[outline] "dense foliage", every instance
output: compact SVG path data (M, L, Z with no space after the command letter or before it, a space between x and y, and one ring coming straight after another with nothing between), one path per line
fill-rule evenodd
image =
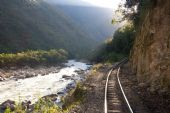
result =
M42 0L1 0L0 7L0 53L5 53L18 52L30 50L38 50L36 49L47 50L57 48L57 49L61 48L66 50L72 58L73 57L82 57L86 55L91 49L96 44L94 40L89 38L88 34L85 33L80 29L76 25L72 20L68 17L57 7L53 8L47 3Z
M135 35L135 33L134 28L132 24L128 24L124 26L116 31L112 39L107 40L98 50L94 51L93 50L93 55L92 60L95 61L99 62L102 61L108 61L110 62L117 61L129 55L131 47L132 47Z
M122 18L121 21L127 20L132 21L135 29L137 31L139 30L141 25L143 22L146 15L148 11L154 7L157 3L157 0L127 0L125 4L120 6L117 11L118 12L122 14Z
M127 0L125 4L120 6L116 12L115 11L115 15L117 13L122 15L122 17L118 19L114 18L112 21L112 23L126 21L124 20L128 21L128 25L126 25L122 27L116 31L113 37L113 39L106 41L106 43L101 46L98 50L94 51L93 50L93 55L92 60L95 61L116 61L124 57L128 56L133 45L133 43L137 33L138 33L142 24L147 13L157 2L153 0L139 0L141 1L135 0Z
M68 54L65 50L59 49L61 50L53 50L55 49L47 51L42 50L32 51L28 51L14 54L10 53L12 54L4 54L6 53L0 54L0 67L18 66L25 66L23 65L35 66L41 64L54 64L64 62L67 58Z

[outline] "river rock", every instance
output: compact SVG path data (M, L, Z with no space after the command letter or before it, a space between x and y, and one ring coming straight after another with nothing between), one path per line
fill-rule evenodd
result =
M90 63L87 63L85 64L90 66L94 64L92 63L88 62Z
M4 78L0 76L0 81L6 80Z
M48 100L50 100L54 102L57 100L58 95L56 94L52 94L50 95L44 96L43 99Z
M15 101L10 100L8 100L4 102L0 105L0 107L3 111L4 110L8 108L10 108L12 110L16 109L15 108Z
M17 81L19 79L23 79L27 78L23 75L19 76L16 77Z
M76 74L72 74L72 77L76 77Z
M69 83L66 87L66 89L70 89L75 88L76 84L73 82L71 83Z
M56 94L60 95L64 95L66 93L61 91Z
M56 69L57 70L55 70L51 73L58 73L60 71Z
M25 78L29 78L35 76L31 74L32 73L28 74L30 73L25 73Z
M84 73L84 70L80 70L82 69L78 70L75 70L76 73L80 75Z
M21 104L24 110L25 109L29 109L31 105L31 101L25 101L21 103Z
M67 80L68 79L72 79L72 77L67 75L64 75L61 77Z
M7 76L1 72L0 73L0 81L1 81L5 80L5 76Z

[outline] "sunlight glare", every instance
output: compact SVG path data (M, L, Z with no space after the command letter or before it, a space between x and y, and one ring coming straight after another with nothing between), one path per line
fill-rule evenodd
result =
M126 0L81 0L84 1L96 6L101 7L115 9L117 9L119 4L123 2L124 1Z

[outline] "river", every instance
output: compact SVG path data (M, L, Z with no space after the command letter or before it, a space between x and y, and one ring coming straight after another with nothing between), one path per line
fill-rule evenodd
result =
M26 100L30 100L33 103L37 101L40 98L47 95L56 94L60 92L61 93L66 94L68 90L68 88L73 87L75 87L76 83L79 81L84 79L85 74L87 71L90 67L90 65L86 65L88 64L82 62L78 62L74 60L70 60L66 63L64 64L67 65L58 71L60 72L55 73L51 73L47 75L43 76L39 75L38 76L24 79L14 80L8 80L0 82L0 104L9 99L17 102L21 102ZM79 72L83 72L84 74L80 74ZM59 98L58 101L60 100Z

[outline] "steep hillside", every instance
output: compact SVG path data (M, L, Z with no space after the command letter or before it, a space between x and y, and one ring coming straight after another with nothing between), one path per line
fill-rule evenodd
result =
M74 5L79 6L91 6L93 5L86 2L87 1L79 0L43 0L45 1L52 4L65 5L71 6L69 5L76 6Z
M153 4L152 8L148 11L146 15L141 28L138 34L137 35L133 49L131 52L131 63L133 68L136 73L137 71L137 75L139 82L144 83L150 87L150 91L157 91L157 90L165 92L165 91L170 90L170 39L170 1L168 0L160 1L162 0L151 0L152 4Z
M117 28L119 26L115 25L113 25L112 26L111 21L113 17L113 10L105 8L94 7L76 6L61 5L57 5L54 7L58 7L72 19L77 23L80 28L81 28L94 39L100 41L100 42L109 37L112 37L113 33Z
M88 52L94 45L95 40L94 42L93 40L88 38L88 35L84 33L69 20L59 9L55 8L55 10L48 4L40 0L1 0L0 7L0 52L13 52L26 50L31 49L42 49L61 48L65 49L74 56L80 56L80 52L82 56Z

